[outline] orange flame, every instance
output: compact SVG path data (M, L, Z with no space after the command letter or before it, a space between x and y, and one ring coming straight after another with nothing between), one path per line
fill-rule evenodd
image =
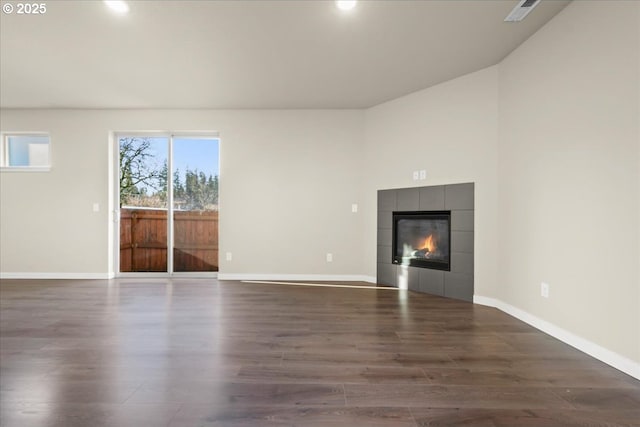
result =
M420 246L419 249L423 250L424 249L425 249L429 252L433 252L435 251L437 247L436 240L433 235L430 235L425 238L423 242Z

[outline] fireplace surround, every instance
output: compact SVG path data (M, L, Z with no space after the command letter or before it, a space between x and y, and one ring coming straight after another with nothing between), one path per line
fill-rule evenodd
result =
M469 183L393 189L378 190L377 257L377 283L466 301L472 301L474 292L474 183ZM415 261L403 262L395 258L394 249L398 243L393 241L394 213L425 212L450 212L449 268L435 269L431 266L417 266ZM409 243L420 247L413 247L411 251L426 249L428 245Z

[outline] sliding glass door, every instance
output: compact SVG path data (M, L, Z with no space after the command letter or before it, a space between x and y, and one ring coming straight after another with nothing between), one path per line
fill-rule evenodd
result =
M147 272L171 273L180 272L216 272L218 268L218 201L219 167L219 138L210 136L128 135L117 135L119 154L118 174L119 180L119 273Z

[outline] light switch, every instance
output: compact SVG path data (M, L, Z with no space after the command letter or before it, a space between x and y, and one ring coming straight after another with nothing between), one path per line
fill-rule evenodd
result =
M94 212L98 212L100 211L100 207L99 203L93 203L92 207L93 211Z

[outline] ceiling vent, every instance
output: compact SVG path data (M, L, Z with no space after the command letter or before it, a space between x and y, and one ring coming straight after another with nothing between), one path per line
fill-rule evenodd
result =
M521 0L503 21L508 22L515 22L522 21L541 0Z

